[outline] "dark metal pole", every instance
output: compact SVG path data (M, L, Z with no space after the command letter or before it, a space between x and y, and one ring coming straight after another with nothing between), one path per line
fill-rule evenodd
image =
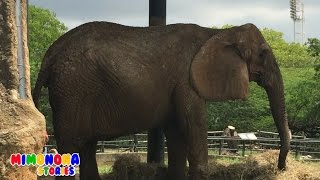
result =
M148 151L147 162L150 163L164 163L164 137L163 132L161 128L155 128L153 129L148 131ZM166 25L166 0L149 0L149 26L157 26Z
M149 26L157 26L166 25L166 0L149 0Z

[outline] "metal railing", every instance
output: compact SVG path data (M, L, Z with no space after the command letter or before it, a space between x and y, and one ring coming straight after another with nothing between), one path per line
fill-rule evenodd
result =
M247 156L246 155L254 153L262 152L268 149L279 149L280 145L280 140L277 133L262 131L253 132L257 137L257 139L250 140L244 139L240 139L240 137L227 137L222 135L224 131L208 131L208 146L209 154L218 155ZM121 152L147 152L147 134L140 134L142 133L129 136L123 137L116 140L108 141L98 141L97 146L97 153L106 153L110 152L114 153ZM311 138L307 138L303 136L292 135L290 147L290 152L294 154L296 158L304 158L308 160L320 161L320 139ZM238 145L235 147L231 148L228 146L228 142L233 142ZM55 148L55 144L49 144L45 147L51 148ZM51 134L50 139L53 137ZM51 140L48 142L52 142ZM166 152L166 146L165 149Z

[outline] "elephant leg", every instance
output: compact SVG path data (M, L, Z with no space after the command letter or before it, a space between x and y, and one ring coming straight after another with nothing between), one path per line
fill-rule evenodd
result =
M189 179L201 180L208 178L208 168L207 166L208 162L207 127L207 120L206 122L207 114L207 107L205 101L195 93L189 85L185 85L178 88L176 94L176 111L179 122L182 130L186 139L187 145L187 156L189 164Z
M167 139L168 155L168 176L170 180L177 180L177 179L181 180L185 180L187 179L186 172L187 148L185 139L179 130L179 129L172 126L167 127L169 128L165 128L165 134Z
M69 153L71 154L77 152L77 147L73 144L71 139L69 138L71 137L67 137L65 138L56 138L57 148L59 154L65 154ZM75 180L75 176L56 176L55 180ZM78 173L77 171L76 174Z
M207 138L207 131L203 131L203 129L206 129L206 125L204 126L200 125L202 126L190 129L190 131L188 135L188 153L189 171L189 175L190 175L189 179L196 180L203 179L207 179L208 175L208 169L207 165L208 161L208 157Z
M60 155L64 154L71 153L70 154L78 152L78 148L73 142L73 140L69 132L70 124L66 123L69 117L69 116L66 110L64 110L68 108L63 108L55 109L56 106L53 106L52 109L53 115L52 113L53 119L54 131L54 135L56 142L57 146L57 150ZM56 176L55 180L74 180L76 176ZM61 106L59 107L63 107L65 106ZM76 174L78 173L77 171Z
M98 169L96 161L96 152L97 140L89 140L81 147L80 152L80 178L81 180L94 179L100 179L98 171Z

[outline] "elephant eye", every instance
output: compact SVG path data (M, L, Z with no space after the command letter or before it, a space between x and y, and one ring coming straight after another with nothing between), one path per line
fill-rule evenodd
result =
M266 50L264 50L260 52L258 56L258 63L261 64L263 63L266 57L266 52L267 54Z
M266 54L265 50L264 50L260 52L259 57L260 58L264 58L265 54Z

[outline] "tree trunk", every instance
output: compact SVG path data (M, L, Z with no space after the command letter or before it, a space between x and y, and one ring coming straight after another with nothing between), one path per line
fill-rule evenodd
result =
M30 85L30 74L27 43L27 7L26 0L21 0L21 6L22 10L21 14L22 18L23 50L23 54L25 66L26 84L26 92L27 98L23 100L19 98L18 90L19 82L17 55L17 43L18 45L15 9L15 1L11 0L1 0L0 3L0 84L0 179L8 180L21 179L36 179L36 167L30 166L19 167L10 165L10 155L13 153L41 153L45 139L45 121L43 115L37 111L31 98Z

